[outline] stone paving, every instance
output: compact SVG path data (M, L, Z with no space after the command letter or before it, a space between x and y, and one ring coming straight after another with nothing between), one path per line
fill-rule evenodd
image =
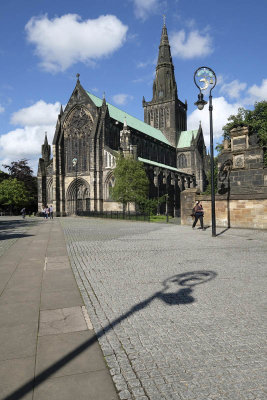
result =
M27 217L24 219L18 219L18 216L10 217L0 216L0 258L19 238L27 236L27 230L32 226L37 223L38 223L39 219L33 217L29 218Z
M267 231L260 231L231 229L224 232L222 228L219 236L212 239L210 229L204 232L184 226L111 220L79 218L66 218L61 220L74 273L107 363L121 399L152 400L164 399L195 400L257 400L265 399L264 387L266 346L263 312L265 289L264 275L266 270Z

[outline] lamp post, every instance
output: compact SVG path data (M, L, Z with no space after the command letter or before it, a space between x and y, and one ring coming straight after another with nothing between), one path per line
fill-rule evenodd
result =
M194 81L199 90L198 99L194 104L198 107L199 110L203 110L204 106L208 103L204 100L204 96L202 92L209 88L209 109L210 131L210 161L211 183L211 187L212 223L212 236L216 238L216 230L215 207L215 197L214 174L214 161L213 138L213 120L212 113L213 109L212 100L212 91L216 85L217 79L215 72L211 68L207 67L200 67L195 71L194 76Z
M74 168L75 166L75 214L77 217L77 198L78 190L77 173L77 160L78 162L77 158L73 158L72 162L73 166Z

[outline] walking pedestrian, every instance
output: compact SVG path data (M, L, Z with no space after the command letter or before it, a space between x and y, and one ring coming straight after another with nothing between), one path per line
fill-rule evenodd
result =
M200 222L201 228L203 230L205 230L203 223L204 212L201 201L197 201L195 206L194 209L194 216L195 218L192 227L194 229L199 219Z
M45 220L46 217L46 210L45 206L43 206L42 211L42 215Z
M50 205L49 210L49 215L50 219L53 219L53 207L54 206Z
M44 214L46 221L48 218L49 212L49 208L46 206L44 210Z
M26 209L24 208L22 208L21 212L23 220L24 218L25 220L26 213Z

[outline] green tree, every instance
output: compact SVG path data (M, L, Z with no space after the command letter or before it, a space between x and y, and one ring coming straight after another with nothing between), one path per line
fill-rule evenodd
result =
M10 175L0 170L0 184L3 180L8 179L10 178Z
M28 206L32 211L37 209L38 196L37 191L37 178L33 176L33 171L28 164L28 159L23 159L18 161L14 161L9 165L2 165L9 171L9 175L13 178L15 178L19 181L23 182L28 193L29 193L29 197Z
M23 182L19 181L15 178L4 179L0 184L0 204L2 207L11 211L19 211L18 209L22 207L27 207L31 198L28 191L27 191Z
M151 199L150 199L146 197L142 197L138 199L137 198L137 203L139 211L150 215L152 214L156 214L158 206L158 199L155 198Z
M120 154L116 160L116 167L114 170L115 184L111 191L111 195L114 200L122 203L124 212L126 210L127 204L131 203L135 203L137 204L143 200L141 199L147 198L148 195L149 181L145 171L144 165L140 162L129 157L124 157Z
M260 102L256 102L254 106L254 110L247 110L243 108L239 108L237 115L231 115L228 119L229 122L223 127L224 135L224 139L229 139L230 130L238 126L248 126L251 134L256 133L259 138L259 144L263 147L264 151L264 162L267 166L267 150L266 152L267 144L267 101L262 101Z

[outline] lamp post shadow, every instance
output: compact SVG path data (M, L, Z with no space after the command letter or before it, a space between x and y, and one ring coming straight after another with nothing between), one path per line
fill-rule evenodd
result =
M212 271L207 271L194 271L175 275L167 279L163 283L163 289L141 302L135 305L125 313L112 321L100 330L92 337L67 354L42 372L35 376L35 378L29 381L6 397L2 400L19 400L34 389L75 358L95 343L99 339L120 323L135 313L141 311L150 304L153 300L158 299L171 306L193 303L195 300L192 294L194 286L205 283L215 278L217 274ZM173 286L177 287L177 285L182 287L177 290L169 292L169 290L173 290Z

